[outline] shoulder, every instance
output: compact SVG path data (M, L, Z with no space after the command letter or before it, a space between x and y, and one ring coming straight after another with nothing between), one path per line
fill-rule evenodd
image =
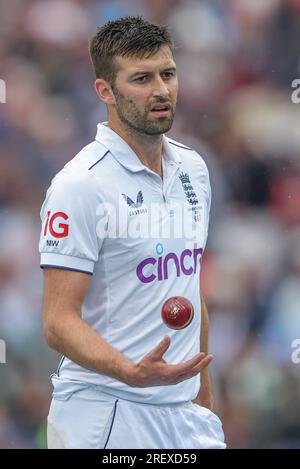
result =
M67 193L80 191L82 195L86 192L92 192L96 186L93 168L101 164L105 157L109 154L109 150L99 142L95 141L86 146L58 172L52 180L49 190L52 189L64 191L69 192Z
M89 175L93 174L93 168L102 163L103 160L108 156L110 152L104 145L99 142L95 140L84 147L81 150L76 156L65 165L64 169L65 169L71 172L77 172L79 171L85 174Z
M204 158L194 149L182 143L168 137L166 137L168 142L174 150L178 153L182 160L185 165L191 166L195 170L201 174L208 176L208 169Z

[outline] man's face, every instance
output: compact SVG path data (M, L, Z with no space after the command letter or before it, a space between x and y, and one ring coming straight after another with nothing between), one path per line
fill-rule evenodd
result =
M176 66L171 51L168 46L163 46L153 55L147 58L128 58L118 57L115 59L118 70L113 90L115 101L115 107L118 117L124 125L137 132L146 135L160 135L170 130L174 119L178 89L178 84L176 70Z

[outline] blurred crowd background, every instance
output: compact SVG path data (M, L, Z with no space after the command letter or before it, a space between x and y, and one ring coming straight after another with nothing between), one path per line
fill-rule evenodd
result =
M170 136L192 146L201 153L210 169L213 195L209 241L203 264L202 286L211 316L211 332L210 347L216 358L211 366L216 390L216 411L222 419L229 448L300 448L300 365L292 361L292 341L300 337L300 105L292 102L292 81L300 76L300 0L33 0L0 0L0 78L5 80L7 88L6 104L0 104L0 336L7 344L7 364L0 364L0 448L45 448L45 421L51 396L50 373L55 370L60 357L45 345L41 330L42 276L39 266L38 241L40 230L39 210L52 177L86 144L94 139L96 124L106 118L105 108L99 102L93 88L93 75L87 51L87 41L105 21L127 15L140 14L152 21L169 25L177 44L176 57L179 72L180 90L177 114Z

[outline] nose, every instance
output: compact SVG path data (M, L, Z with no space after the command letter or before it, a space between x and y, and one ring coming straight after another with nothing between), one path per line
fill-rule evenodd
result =
M153 90L153 96L158 97L158 96L166 98L169 94L169 90L166 83L165 83L163 79L160 76L156 78Z

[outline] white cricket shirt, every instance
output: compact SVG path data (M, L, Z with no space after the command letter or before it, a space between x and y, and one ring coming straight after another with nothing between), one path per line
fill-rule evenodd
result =
M211 196L208 170L202 158L194 151L167 137L163 136L163 180L155 173L143 165L137 156L122 138L105 124L99 124L95 141L83 148L53 179L41 211L42 228L40 241L41 267L51 266L83 272L92 275L91 284L82 307L82 317L107 342L136 363L159 343L167 333L171 338L171 345L164 357L167 362L175 364L186 361L199 352L201 315L200 288L199 278L202 254L206 243ZM64 357L53 379L54 387L67 393L80 386L95 385L104 392L124 399L154 404L163 404L187 401L194 398L199 390L200 381L198 376L173 386L159 386L144 388L132 388L121 382L104 375L90 371ZM161 320L161 307L168 298L179 295L188 298L194 306L195 316L190 325L182 330L169 329Z

